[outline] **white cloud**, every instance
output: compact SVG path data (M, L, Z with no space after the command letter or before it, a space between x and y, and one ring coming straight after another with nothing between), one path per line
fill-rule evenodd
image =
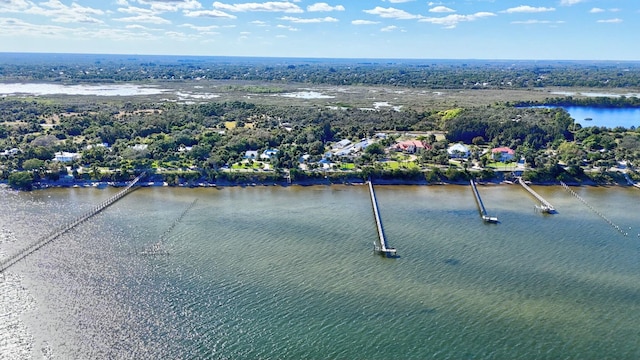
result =
M154 14L153 10L137 7L129 6L125 8L118 8L117 11L120 12L128 14L136 14L140 15L145 14Z
M186 10L185 12L184 10L184 15L188 17L202 17L217 18L234 19L238 18L234 15L230 14L217 10L204 10L190 11Z
M454 12L456 11L452 9L444 6L436 6L430 9L429 8L429 12L436 13L447 13Z
M378 24L380 23L376 21L362 20L353 20L351 23L354 25L371 25Z
M296 28L288 25L283 25L279 24L278 26L277 24L277 28L284 29L291 31L296 31L300 30Z
M281 17L280 20L293 22L294 23L314 23L333 22L338 22L338 19L332 17L318 18L299 18L287 16L283 17Z
M126 25L125 28L127 29L131 29L148 30L152 30L142 25L137 24L133 24L131 25Z
M68 23L83 23L100 24L105 22L94 17L94 15L103 15L104 11L88 7L84 7L74 3L70 6L65 5L57 0L50 0L39 4L44 7L33 6L23 11L26 13L44 16L51 17L53 22Z
M398 27L394 25L392 25L390 26L384 27L380 29L380 31L385 32L390 32L396 30Z
M140 16L136 16L120 18L114 19L114 21L125 22L148 23L157 24L169 24L172 22L171 21L155 15L138 15Z
M507 10L502 11L500 12L507 13L533 13L548 12L555 11L555 8L539 7L533 7L526 5L516 7L507 9Z
M609 19L597 20L597 23L622 23L623 21L622 19L616 18L612 18L614 19Z
M403 10L392 8L375 7L374 9L368 10L362 10L366 13L379 16L383 18L401 19L403 20L412 19L416 19L421 18L421 16L412 14L407 12Z
M416 0L387 0L388 2L393 3L405 3L414 1ZM384 1L386 0L382 0Z
M305 12L300 7L290 2L275 2L253 3L229 4L225 4L217 1L213 3L213 8L234 12L246 12L251 11L274 12L296 13L300 13Z
M527 25L542 24L562 24L566 22L562 21L556 21L542 20L538 20L530 19L532 20L518 21L512 21L511 24L523 24Z
M217 29L220 27L216 25L203 26L199 26L188 23L184 23L186 24L179 25L179 27L184 27L188 28L201 32L209 32L212 30Z
M434 24L441 25L447 28L455 28L459 22L468 22L487 17L496 16L496 14L488 12L479 12L474 14L469 15L465 15L453 14L443 17L423 18L417 21L422 22L426 22Z
M20 19L12 18L0 18L0 28L4 29L0 33L0 37L22 36L41 37L60 37L72 31L72 29L60 26L46 25L41 25L28 23Z
M151 10L158 12L175 12L181 10L191 10L203 8L199 1L195 0L137 0L138 3L150 6Z
M345 11L345 10L344 6L340 5L332 6L326 3L316 3L307 7L307 11L312 12L321 12L340 11Z
M0 12L17 12L28 8L33 5L31 3L24 0L0 0Z
M593 8L588 12L593 13L600 13L605 12L605 10L601 8Z
M570 6L581 3L585 2L587 0L561 0L560 3L561 6Z

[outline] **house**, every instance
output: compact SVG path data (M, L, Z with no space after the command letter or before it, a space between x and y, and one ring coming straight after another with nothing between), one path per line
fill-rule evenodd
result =
M71 162L80 158L80 154L76 153L66 152L56 152L54 155L54 159L52 160L59 162Z
M246 159L256 159L258 156L258 151L253 151L254 150L250 151L246 151L244 157Z
M264 151L260 156L261 159L268 160L276 156L279 150L277 149L268 149Z
M494 148L491 150L492 158L493 160L498 161L504 162L513 159L515 155L515 151L507 147L497 147L499 148Z
M332 145L332 148L335 149L342 149L351 145L351 141L347 139L344 139Z
M16 155L19 151L19 149L17 148L11 148L13 149L5 150L2 152L0 152L0 155L7 156L12 156Z
M367 139L363 139L363 140L357 143L352 146L352 151L355 152L361 151L363 150L372 143L371 141Z
M425 149L431 149L431 146L421 141L417 140L408 140L402 141L394 145L394 149L397 151L407 152L405 153L413 154L420 150Z
M458 143L451 146L447 149L447 151L450 157L455 158L465 158L469 156L470 152L469 148L465 145L461 143Z
M93 148L109 148L109 144L107 143L100 143L98 144L90 144L86 146L86 149L89 150Z

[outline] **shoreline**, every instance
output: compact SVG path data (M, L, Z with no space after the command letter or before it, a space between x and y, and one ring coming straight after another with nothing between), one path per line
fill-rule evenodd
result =
M354 185L364 185L368 182L358 178L340 180L335 182L330 179L311 179L295 180L290 182L282 181L252 181L248 182L218 181L214 182L198 181L182 181L177 184L170 184L164 181L150 181L140 182L137 186L142 187L200 188L244 187L275 186L285 187L298 186L304 187L309 186ZM100 181L88 181L60 182L47 181L34 183L31 191L64 188L90 188L103 189L108 187L119 188L127 186L128 182ZM379 179L372 179L373 185L390 186L421 186L468 185L469 181L447 181L429 182L425 180ZM591 181L583 182L564 182L569 186L581 186L604 187L610 186L623 187L635 186L628 183L615 183L601 184ZM477 184L485 186L517 185L517 183L506 180L496 180L482 181L476 180ZM529 185L542 186L561 186L561 182L528 182ZM7 182L0 182L0 187L12 189ZM17 191L26 191L22 190L13 189Z

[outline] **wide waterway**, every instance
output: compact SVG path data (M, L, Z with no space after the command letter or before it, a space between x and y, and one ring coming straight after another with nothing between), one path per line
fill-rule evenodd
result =
M400 258L383 258L372 253L376 231L366 186L255 187L209 188L145 188L137 190L94 217L0 274L0 353L3 359L46 358L73 359L196 359L451 359L474 358L505 359L625 359L640 358L640 254L639 189L628 187L581 187L573 189L591 206L625 231L618 230L560 186L532 186L559 211L551 215L534 212L535 199L518 185L478 186L489 215L499 217L500 224L486 224L481 221L470 186L439 186L375 186L381 215L389 245L397 248ZM0 189L3 215L0 219L0 259L11 254L118 191L76 188L21 192ZM176 224L176 220L197 199L194 207Z

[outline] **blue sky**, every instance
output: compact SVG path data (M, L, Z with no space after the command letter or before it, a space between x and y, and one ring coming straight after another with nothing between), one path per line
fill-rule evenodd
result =
M41 52L247 56L349 58L488 59L636 60L640 60L640 50L636 38L640 31L640 0L467 0L443 1L403 0L336 0L318 1L296 0L251 1L235 0L208 1L198 0L0 0L0 52Z

